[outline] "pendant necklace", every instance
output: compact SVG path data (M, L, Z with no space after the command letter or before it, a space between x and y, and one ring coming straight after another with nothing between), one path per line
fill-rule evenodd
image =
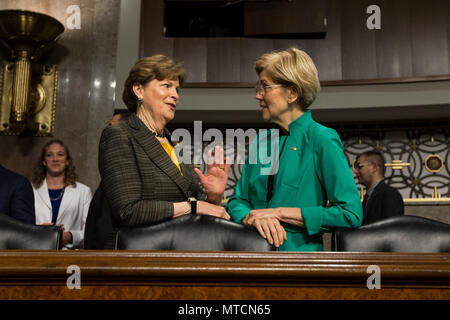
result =
M66 188L63 188L60 194L55 198L50 197L50 200L53 201L57 201L61 199L64 193L65 189Z

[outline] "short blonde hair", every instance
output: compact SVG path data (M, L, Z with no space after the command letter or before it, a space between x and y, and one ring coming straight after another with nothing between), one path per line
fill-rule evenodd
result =
M255 62L255 70L258 75L263 71L266 71L271 79L278 84L281 84L287 87L295 87L299 95L298 103L304 112L314 101L320 90L320 83L316 67L310 56L305 52L294 47L292 47L286 50L269 52L263 55Z
M137 61L135 65L130 69L129 75L125 82L122 98L128 109L132 112L136 112L138 100L133 90L133 85L137 83L143 85L155 79L161 81L166 79L173 80L177 79L182 86L185 79L185 72L180 63L164 55L159 54L152 56L143 58Z

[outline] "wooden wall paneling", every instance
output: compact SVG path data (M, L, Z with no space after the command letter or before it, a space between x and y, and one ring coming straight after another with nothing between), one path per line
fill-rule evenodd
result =
M316 57L316 53L314 49L313 42L318 40L312 39L275 39L274 42L274 49L277 50L284 50L289 48L290 47L295 47L308 53L315 62Z
M240 38L209 38L207 41L207 82L218 83L240 82L240 53L241 49L240 44Z
M312 57L318 70L320 81L334 81L342 79L342 68L341 45L341 0L327 0L327 28L326 39L316 39L310 41L310 47L314 56Z
M256 83L257 79L256 73L254 69L254 64L257 59L262 55L266 53L270 52L274 50L273 41L272 39L255 39L241 38L241 45L240 68L240 81L244 83Z
M369 0L347 0L342 2L341 30L342 40L342 80L363 79L377 79L376 50L375 34L379 31L367 29L366 21L369 16L366 12L367 7L373 4L377 4L377 1Z
M299 49L304 51L311 57L315 64L317 69L323 69L321 63L324 63L322 58L323 54L321 51L323 45L318 44L324 39L275 39L274 42L274 48L277 50L284 50L289 48L293 46Z
M140 55L141 57L150 56L156 54L163 54L172 57L174 52L173 38L166 38L164 35L164 0L154 0L150 1L146 0L142 0L141 8L142 12L141 17L141 32Z
M296 47L299 49L303 50L309 54L310 54L311 50L310 49L311 45L309 44L315 39L274 39L273 42L274 50L283 50L287 49L292 46Z
M279 50L286 49L291 46L295 46L309 54L315 63L319 73L319 79L322 81L341 80L342 76L341 47L341 38L340 15L342 4L337 0L329 0L327 3L327 33L325 39L274 39L274 49Z
M410 11L410 0L382 0L377 2L381 10L381 30L376 32L376 54L378 74L378 78L390 78L413 77L412 66L411 26Z
M404 81L409 79L434 80L436 76L450 74L450 35L449 2L444 0L416 1L398 0L394 1L382 0L326 0L327 24L326 39L290 39L214 38L197 39L165 38L163 34L163 22L164 0L142 0L142 20L141 55L146 56L161 53L184 60L189 73L187 84L214 86L244 86L254 81L252 62L264 51L270 51L273 43L273 49L284 49L292 45L296 45L310 54L316 63L321 81L342 81L348 85L348 81L377 82L379 78L384 83L390 79L398 79ZM369 30L366 25L367 18L371 15L366 13L367 7L373 4L380 5L382 30ZM206 41L206 68L205 65L205 51L203 41ZM282 24L292 19L278 19Z
M314 1L302 0L285 1L259 2L254 3L250 2L245 3L244 35L263 35L267 36L280 34L319 33L325 32L326 28L323 19L326 13L326 0L318 0Z
M185 82L190 83L206 82L207 68L207 38L174 38L173 47L173 58L181 62L185 68L187 77Z
M447 24L448 12L443 10L446 6L447 0L434 0L422 1L418 0L411 2L411 21L413 21L411 30L412 38L412 52L413 72L414 76L425 76L445 74L450 74L449 63L449 50L447 30Z

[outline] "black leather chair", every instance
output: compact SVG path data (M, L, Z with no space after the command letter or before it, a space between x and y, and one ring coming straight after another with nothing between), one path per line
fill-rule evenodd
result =
M59 227L51 226L33 225L27 224L8 216L7 214L0 213L0 250L12 249L37 250L62 249L62 229Z
M255 228L215 217L204 215L184 215L184 216L154 225L144 227L124 228L120 228L116 237L116 249L123 250L171 250L194 251L275 251L276 247L270 244L263 238L259 234Z
M450 225L437 221L421 217L405 215L407 216L398 216L383 220L354 229L336 229L332 236L332 250L336 251L361 252L450 252Z

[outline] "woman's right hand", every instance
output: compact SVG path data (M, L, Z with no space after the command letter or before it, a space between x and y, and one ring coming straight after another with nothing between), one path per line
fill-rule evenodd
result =
M283 244L283 243L287 238L286 232L280 222L277 218L278 208L266 208L268 209L252 210L242 221L242 223L248 225L255 227L261 236L265 239L270 243L278 247Z
M228 220L230 220L230 216L229 215L226 211L224 207L212 204L208 202L202 201L197 201L197 214L211 215L214 216Z

